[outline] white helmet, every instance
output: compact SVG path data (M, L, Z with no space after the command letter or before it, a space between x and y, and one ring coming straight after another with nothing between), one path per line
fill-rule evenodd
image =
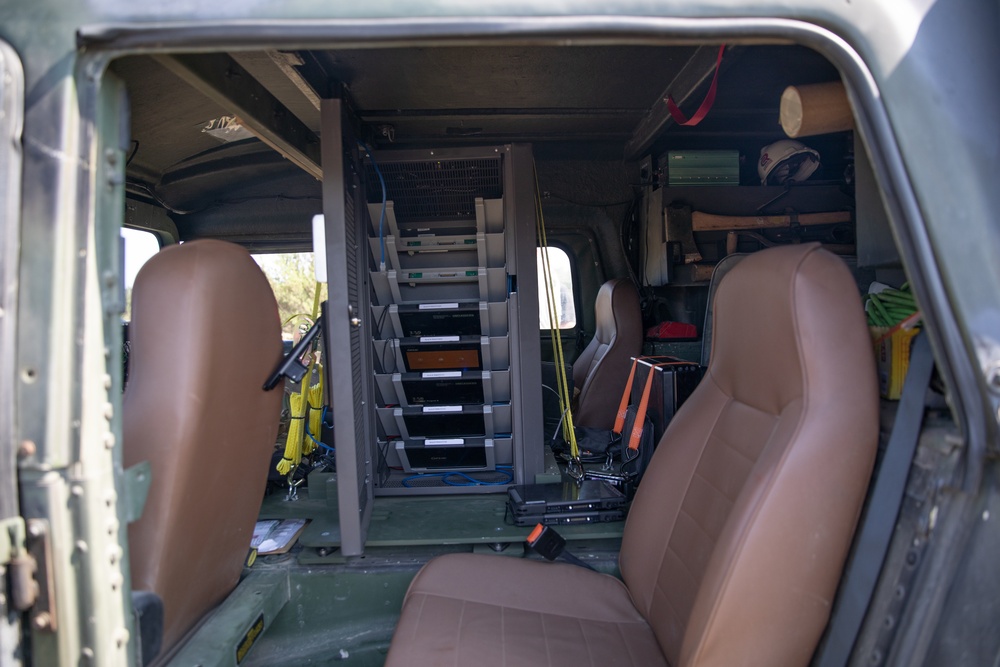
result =
M818 152L797 141L789 139L783 139L766 146L761 149L758 165L758 171L762 185L773 184L783 185L787 182L801 182L809 178L820 165L820 156Z

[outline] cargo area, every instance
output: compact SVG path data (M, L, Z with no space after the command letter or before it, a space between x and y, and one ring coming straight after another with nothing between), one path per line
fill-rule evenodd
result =
M891 433L916 312L872 166L837 67L811 48L785 43L564 43L525 39L518 43L364 45L184 51L126 55L112 60L106 77L122 83L129 104L124 227L153 233L161 247L211 238L235 243L256 256L314 252L317 229L326 237L311 262L325 263L328 285L316 343L323 365L277 383L285 397L266 487L235 477L223 483L261 500L258 521L298 520L291 543L257 555L228 599L173 650L174 661L204 660L229 640L237 644L259 611L269 626L242 664L382 665L405 592L420 565L442 553L475 552L539 559L523 545L531 527L513 525L507 492L511 485L573 485L563 452L569 447L553 432L567 419L558 397L560 355L569 374L601 327L595 305L603 284L616 278L635 286L641 310L641 343L617 367L626 375L633 357L668 357L684 370L642 368L626 402L638 406L647 374L658 378L648 409L656 442L709 363L715 270L769 247L817 243L844 260L861 295L887 290L868 318L881 375L881 446ZM615 574L625 521L596 515L558 528L575 554L599 571ZM314 420L289 473L277 472L295 419L293 397L323 378ZM939 449L954 426L942 399L921 445L922 466L953 465ZM546 288L539 236L566 261L561 286ZM621 457L606 466L598 454L583 465L588 471L621 472ZM310 327L286 327L286 355ZM600 399L616 407L623 393L617 386ZM306 276L303 302L312 304L312 277Z

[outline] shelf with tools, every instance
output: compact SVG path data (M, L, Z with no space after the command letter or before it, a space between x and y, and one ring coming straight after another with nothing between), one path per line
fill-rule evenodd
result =
M537 437L537 453L525 447L535 427L524 423L524 404L541 405L532 394L541 391L537 358L519 344L526 307L521 297L531 294L531 322L537 323L532 191L522 186L516 194L512 147L481 149L454 149L448 153L421 151L372 152L365 164L367 176L367 250L369 257L371 364L373 371L375 441L373 453L376 495L500 492L513 482L532 478L542 468L541 433ZM530 150L520 151L525 164L530 169Z

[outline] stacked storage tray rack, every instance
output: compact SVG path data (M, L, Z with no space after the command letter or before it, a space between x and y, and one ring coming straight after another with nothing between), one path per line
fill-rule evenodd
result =
M476 488L472 479L483 484L479 490L503 489L513 465L509 323L510 300L506 263L503 199L475 198L474 216L398 220L394 201L369 203L371 227L368 241L374 268L371 272L374 364L378 439L377 467L381 491L404 493L416 489L444 491ZM450 477L464 485L455 487Z

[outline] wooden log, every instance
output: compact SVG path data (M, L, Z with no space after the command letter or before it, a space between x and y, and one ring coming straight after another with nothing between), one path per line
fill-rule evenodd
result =
M792 217L788 215L750 216L740 216L718 215L695 211L691 215L691 221L692 231L696 232L789 227L792 223ZM804 226L843 223L851 222L851 213L847 211L833 211L835 212L805 213L797 215L797 224Z
M827 83L787 87L781 96L779 117L781 125L788 137L795 138L848 130L853 128L853 117L844 86L839 81Z

